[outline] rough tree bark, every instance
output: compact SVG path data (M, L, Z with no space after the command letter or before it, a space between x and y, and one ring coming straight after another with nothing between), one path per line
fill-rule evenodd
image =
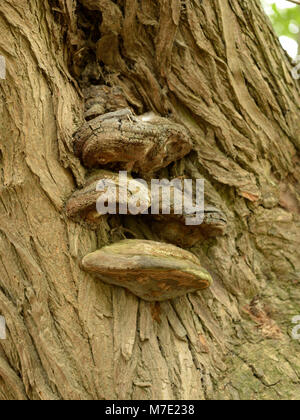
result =
M8 338L0 343L0 399L30 400L167 399L298 399L300 394L300 374L299 343L291 338L293 316L300 314L300 159L300 94L299 83L291 78L291 66L257 0L114 0L48 0L2 0L0 4L0 54L6 57L7 79L0 81L1 188L0 193L0 314L6 317ZM123 289L102 284L81 270L79 262L86 254L124 237L121 226L129 227L139 238L156 239L137 218L104 220L96 233L69 220L64 213L65 202L84 181L85 169L73 154L72 135L83 122L83 102L79 84L92 77L99 83L122 87L129 102L138 114L152 110L182 124L190 130L195 147L190 155L163 172L170 177L206 178L206 201L220 208L228 215L229 225L226 236L210 240L191 248L214 277L214 285L208 290L157 305L142 301Z

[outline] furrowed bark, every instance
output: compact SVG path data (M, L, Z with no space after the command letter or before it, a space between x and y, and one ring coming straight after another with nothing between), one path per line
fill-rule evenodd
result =
M283 51L258 1L229 0L196 1L162 0L74 1L2 0L0 7L0 54L6 58L7 78L0 81L0 178L0 313L7 321L7 340L0 341L0 400L199 399L298 399L300 382L299 343L291 338L292 317L299 314L300 285L300 159L300 95L299 82L291 77L292 65ZM80 269L81 258L95 250L124 238L129 230L138 238L156 240L155 235L140 218L104 218L96 231L67 219L64 205L75 190L83 185L86 171L73 152L72 135L83 123L83 100L80 86L92 79L85 66L88 59L97 83L121 87L129 104L139 114L152 111L186 127L191 133L195 151L158 174L167 177L205 178L207 203L221 209L230 221L226 236L207 240L191 249L215 280L210 289L158 304L143 301L123 289L106 285Z

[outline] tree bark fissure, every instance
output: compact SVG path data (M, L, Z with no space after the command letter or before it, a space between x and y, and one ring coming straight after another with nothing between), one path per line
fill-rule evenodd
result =
M2 0L0 7L0 54L6 57L7 79L0 81L0 309L7 322L7 340L0 341L0 399L30 400L173 399L298 399L300 383L299 343L291 338L292 318L299 313L300 283L300 87L291 75L292 65L282 50L258 0L169 1L165 0L48 0ZM158 240L144 219L130 216L102 218L96 231L69 220L65 213L65 204L75 190L83 186L88 172L74 155L72 135L84 122L82 88L94 83L122 89L127 102L137 115L152 111L186 128L191 134L193 152L158 173L162 177L205 178L206 203L221 209L229 221L226 235L197 244L191 250L215 279L211 289L157 304L143 301L123 289L106 285L83 271L79 265L84 256L133 232L138 239Z

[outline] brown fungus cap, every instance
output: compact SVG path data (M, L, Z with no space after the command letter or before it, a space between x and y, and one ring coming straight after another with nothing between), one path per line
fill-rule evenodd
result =
M195 291L207 288L212 284L212 277L201 265L197 257L188 251L179 248L173 245L145 240L125 240L112 245L107 246L84 257L82 261L82 265L83 269L106 283L126 288L139 297L148 301L162 301L175 298Z
M187 155L192 150L192 143L188 131L182 126L168 120L168 119L150 115L144 119L143 116L137 117L130 115L130 110L126 109L100 116L84 124L80 130L74 135L74 150L76 155L81 158L84 165L89 168L100 167L104 167L115 170L119 169L136 172L149 177L149 175L167 166L171 163Z
M165 193L163 189L155 189L151 195L152 202L159 203L159 214L150 216L151 220L151 228L157 234L160 239L182 247L191 247L198 243L214 237L223 236L226 232L228 222L226 214L220 209L211 205L205 205L203 212L203 216L202 223L197 224L196 219L194 225L188 225L188 221L192 221L196 217L195 208L188 210L182 205L186 202L186 197L183 191L185 191L185 180L178 178L174 178L170 185L170 193ZM163 199L166 194L170 196L170 208L167 208L167 213L162 212L164 208ZM193 189L190 194L186 195L188 201L195 205L195 191ZM176 204L181 203L182 215L175 211ZM171 184L175 181L175 184Z
M177 215L173 214L169 215L162 215L152 216L153 220L151 225L154 232L163 240L174 244L180 246L189 248L210 238L222 236L226 233L228 222L225 213L219 209L213 206L206 206L204 209L204 213L203 222L199 225L186 225L185 218L189 215Z
M109 197L110 201L114 201L116 198L116 209L117 213L120 205L125 204L131 199L134 193L139 192L138 206L140 209L140 214L151 206L151 195L145 185L137 179L133 179L130 175L127 175L127 189L120 180L119 175L120 174L104 170L98 170L93 173L93 175L88 178L84 187L73 194L66 204L66 212L67 216L78 222L84 221L93 228L97 228L101 215L101 214L97 212L96 204L98 199L105 195L104 202ZM97 186L100 180L105 180L107 187L101 191L97 191ZM112 188L111 193L109 187L113 187L116 192L115 197ZM124 199L120 203L120 197Z

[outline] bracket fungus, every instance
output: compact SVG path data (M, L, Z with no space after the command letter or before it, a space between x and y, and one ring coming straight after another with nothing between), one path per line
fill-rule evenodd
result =
M108 284L124 287L140 298L149 301L162 301L175 298L195 291L207 288L212 284L212 278L208 271L202 267L197 257L188 251L179 248L173 245L145 240L125 240L115 244L107 246L84 257L82 261L82 266L84 270Z
M135 117L129 108L124 108L117 111L99 116L85 123L74 135L74 151L77 157L81 158L84 165L89 168L102 166L111 169L119 169L136 172L142 174L146 177L188 154L192 148L192 143L188 131L182 126L167 119L150 114L145 117Z
M204 215L203 222L199 225L185 225L185 215L177 215L173 214L169 215L163 215L153 216L152 229L161 239L180 246L189 248L193 246L197 243L202 242L207 239L224 235L227 227L227 217L222 211L215 207L211 206L206 206L204 209Z
M109 209L111 214L118 214L122 208L134 207L136 214L141 214L151 206L151 195L148 190L146 182L141 180L135 179L128 175L126 184L123 184L118 173L103 170L99 170L89 177L84 187L73 194L66 204L66 212L67 216L78 222L84 221L93 228L97 228L101 215L107 214ZM100 204L105 211L101 212ZM131 206L131 200L134 205Z
M224 236L228 222L227 218L224 212L217 207L209 205L201 206L201 196L193 188L192 184L181 179L175 178L169 184L169 190L164 187L151 191L151 200L159 204L159 215L155 214L151 216L152 221L151 226L153 231L157 234L160 239L180 246L189 248L193 246L197 243L213 237ZM166 209L164 203L165 195L169 196L170 201ZM200 213L197 218L197 211ZM204 210L199 211L200 207Z
M84 187L73 194L66 204L66 212L67 216L78 222L84 221L92 228L97 228L99 224L101 215L110 214L122 214L141 215L160 239L184 247L190 247L209 238L224 235L227 225L227 219L225 214L217 208L212 206L206 206L204 209L204 216L202 224L187 225L186 220L196 215L192 213L175 214L174 207L174 193L170 203L170 210L169 214L163 214L163 205L162 195L158 196L144 180L131 178L127 173L125 179L120 178L120 174L104 170L97 170L88 179ZM152 211L152 205L154 201L159 202L159 214L150 214ZM101 181L105 181L105 185L100 185ZM102 212L100 205L102 205Z

